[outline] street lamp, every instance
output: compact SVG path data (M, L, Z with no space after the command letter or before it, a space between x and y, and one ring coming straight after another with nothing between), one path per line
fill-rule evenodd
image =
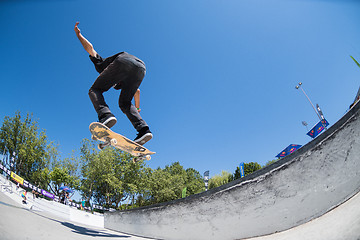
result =
M299 89L301 89L304 94L310 103L316 114L320 120L320 121L323 125L326 130L327 128L326 129L325 125L322 120L323 120L319 113L316 109L315 107L308 96L305 92L303 88L300 86L302 86L302 82L298 82L300 83L294 88Z
M308 127L308 123L306 121L302 121L302 125L306 127L307 131L309 131L307 125Z

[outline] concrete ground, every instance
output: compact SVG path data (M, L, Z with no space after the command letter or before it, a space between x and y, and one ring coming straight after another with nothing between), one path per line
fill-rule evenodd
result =
M65 240L69 239L74 240L92 239L103 240L117 239L140 240L144 240L149 238L137 237L109 230L102 228L98 228L63 220L46 212L34 211L27 209L20 203L15 202L11 198L7 197L4 193L0 192L0 240Z
M322 216L297 227L278 233L273 234L266 236L246 239L249 240L360 240L360 192L352 198L333 210Z
M138 237L101 228L97 228L77 223L66 221L45 212L34 211L27 209L20 203L15 202L4 194L0 192L0 240L40 240L45 239L58 240L70 239L74 240L81 239L118 239L143 240L151 238ZM281 232L261 237L247 239L249 240L312 240L316 239L337 240L360 240L360 193L333 210L322 216L309 222L294 228Z

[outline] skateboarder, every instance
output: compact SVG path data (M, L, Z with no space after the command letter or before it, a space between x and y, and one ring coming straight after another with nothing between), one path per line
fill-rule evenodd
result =
M119 106L122 111L128 118L138 132L138 134L134 141L142 145L151 139L153 136L146 122L140 117L140 90L138 89L146 73L146 68L144 62L136 57L126 52L121 52L104 59L95 51L92 44L82 35L78 26L79 22L76 22L74 30L83 47L89 54L89 56L95 67L95 68L100 74L91 87L89 91L89 96L98 115L99 121L110 128L116 124L117 120L110 110L102 94L113 87L117 90L121 89L119 100ZM135 107L132 103L133 96L135 100Z

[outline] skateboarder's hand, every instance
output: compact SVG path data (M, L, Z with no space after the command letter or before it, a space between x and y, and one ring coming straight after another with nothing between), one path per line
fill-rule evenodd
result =
M80 29L78 27L79 22L76 22L75 25L74 30L76 34L76 35L80 41L85 50L93 57L94 57L98 54L97 53L94 49L92 44L82 35Z
M140 114L141 110L140 107L139 109L138 107L137 110Z
M81 31L80 30L78 27L79 22L76 22L74 29L74 30L77 36L78 35L79 35Z

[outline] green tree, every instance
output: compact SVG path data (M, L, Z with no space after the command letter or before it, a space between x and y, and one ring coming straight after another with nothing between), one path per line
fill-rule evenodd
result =
M235 180L241 178L240 167L237 167L233 176L233 180Z
M70 158L60 159L55 158L51 163L51 171L48 173L50 182L48 184L52 192L57 195L60 195L60 187L65 185L73 189L79 189L80 183L80 173L78 169L79 165L79 161L73 154Z
M232 174L228 172L223 170L220 175L216 175L209 179L209 189L215 188L223 185L231 181L232 179Z
M268 166L276 162L277 160L278 162L278 159L274 159L274 160L269 161L266 163L264 167Z
M205 191L205 189L204 180L202 176L199 172L192 168L188 168L187 170L186 168L186 176L187 174L186 182L185 184L187 188L186 195L187 196L199 193Z
M170 165L166 165L164 169L158 168L155 170L147 169L145 174L141 181L143 184L139 193L137 200L138 205L147 205L157 203L165 202L181 198L182 196L182 192L185 187L187 188L186 195L187 196L198 193L204 190L204 184L203 179L199 172L191 168L185 169L181 166L179 162L175 162Z
M11 166L11 170L22 177L35 184L47 189L48 175L48 168L50 157L46 151L51 147L52 143L48 142L47 137L44 130L40 131L37 121L33 119L32 114L27 114L25 118L22 118L20 112L16 112L14 117L5 116L0 132L0 149L4 149L9 158L12 162Z
M155 170L150 171L144 187L143 191L146 189L147 194L145 199L142 196L142 200L146 200L146 204L151 204L164 202L174 200L182 197L182 191L185 186L186 178L186 172L183 167L177 162L174 163L166 166L163 170L160 167Z
M166 171L164 171L160 168L154 170L150 176L147 187L149 189L150 195L149 203L157 203L164 202L176 199L180 196L176 196L176 190L174 186L172 181L170 172Z
M117 167L115 161L115 154L112 148L106 148L100 152L96 150L93 143L86 139L83 141L83 145L81 149L82 167L82 177L81 188L82 194L88 201L93 198L99 204L108 206L112 206L112 202L115 194L119 193L119 191L121 195L121 190L120 188L121 184L120 180L116 176L115 170Z
M95 148L95 143L87 139L84 139L82 144L80 157L81 163L81 170L82 176L80 189L85 200L90 201L92 198L98 204L109 207L120 208L122 202L127 201L135 202L135 198L142 190L141 177L142 179L145 166L145 163L133 163L131 155L123 152L115 148L108 147L100 151Z
M263 167L259 164L255 162L251 162L249 163L244 163L244 172L245 176L246 176L262 168ZM231 178L229 179L234 180L237 179L241 177L240 170L240 169L241 168L237 167L233 175L232 174L232 179ZM277 161L275 160L272 161L267 164L271 164L273 161Z
M251 162L249 163L245 163L244 166L244 170L245 176L246 176L256 171L261 169L262 167L259 163L255 162Z

